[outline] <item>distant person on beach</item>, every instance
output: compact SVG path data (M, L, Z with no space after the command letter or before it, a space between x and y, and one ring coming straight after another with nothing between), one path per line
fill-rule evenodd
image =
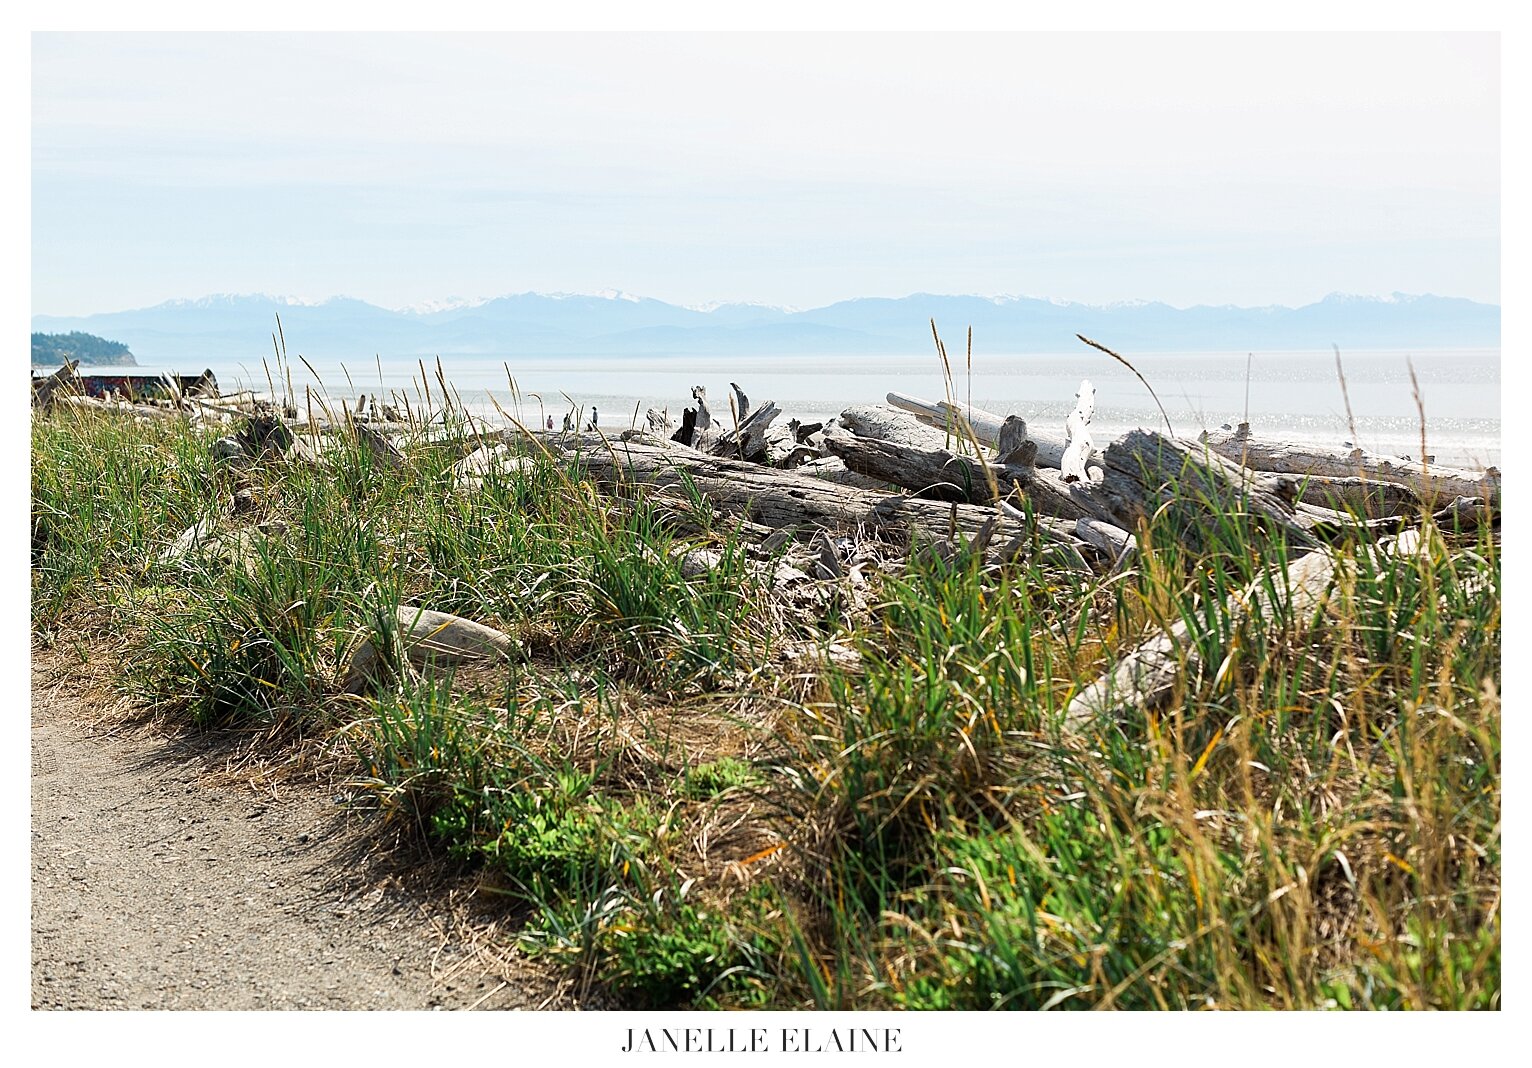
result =
M554 430L554 423L552 415L550 413L546 419L546 429L550 431Z
M598 428L598 415L597 410L593 405L591 412L590 420L588 429L593 431Z
M567 433L572 429L572 422L570 414L566 413L563 419L563 431Z

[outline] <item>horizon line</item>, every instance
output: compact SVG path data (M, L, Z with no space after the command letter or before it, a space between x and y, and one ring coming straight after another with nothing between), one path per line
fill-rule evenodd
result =
M716 300L685 304L609 288L592 293L528 290L507 292L488 297L464 298L428 298L397 307L338 292L320 299L262 292L210 292L197 297L171 297L152 304L83 313L32 312L29 318L82 319L178 306L192 306L217 300L264 300L289 307L316 308L343 301L352 301L395 314L422 316L460 310L470 310L500 300L526 296L550 299L597 299L638 303L649 301L705 315L724 307L755 307L796 316L860 300L902 301L920 297L943 299L971 298L999 304L1029 301L1059 306L1101 309L1162 306L1179 312L1202 308L1252 310L1275 308L1297 310L1342 297L1386 304L1425 298L1462 301L1500 310L1501 303L1429 292L1411 293L1396 290L1385 294L1333 291L1304 304L1175 304L1158 299L1128 298L1099 303L1028 294L938 293L920 290L899 296L865 294L807 307L774 304L752 299Z

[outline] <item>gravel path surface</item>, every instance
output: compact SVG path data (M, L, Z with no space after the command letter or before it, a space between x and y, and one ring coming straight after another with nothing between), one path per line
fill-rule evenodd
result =
M206 741L177 742L140 727L107 733L90 725L96 706L56 655L34 654L32 670L32 1005L40 1009L379 1009L565 1007L550 998L557 985L515 955L503 959L472 948L473 934L433 898L411 890L370 853L359 823L318 786L256 789L205 782L224 760Z

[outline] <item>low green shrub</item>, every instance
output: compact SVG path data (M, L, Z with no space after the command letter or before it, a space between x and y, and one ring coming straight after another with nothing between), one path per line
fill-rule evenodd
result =
M684 796L696 800L707 800L734 789L759 787L765 783L765 777L752 763L735 757L723 757L718 759L689 768L684 774L682 792Z

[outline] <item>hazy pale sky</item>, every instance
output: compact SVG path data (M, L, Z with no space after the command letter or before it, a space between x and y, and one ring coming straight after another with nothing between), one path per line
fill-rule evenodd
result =
M613 288L683 304L739 299L811 307L854 296L935 293L1025 294L1098 303L1141 298L1178 304L1303 304L1330 293L1426 292L1499 302L1499 42L1494 34L831 34L203 35L50 33L33 35L33 312L80 315L217 292L263 292L315 299L343 293L391 307L528 290L590 292Z

